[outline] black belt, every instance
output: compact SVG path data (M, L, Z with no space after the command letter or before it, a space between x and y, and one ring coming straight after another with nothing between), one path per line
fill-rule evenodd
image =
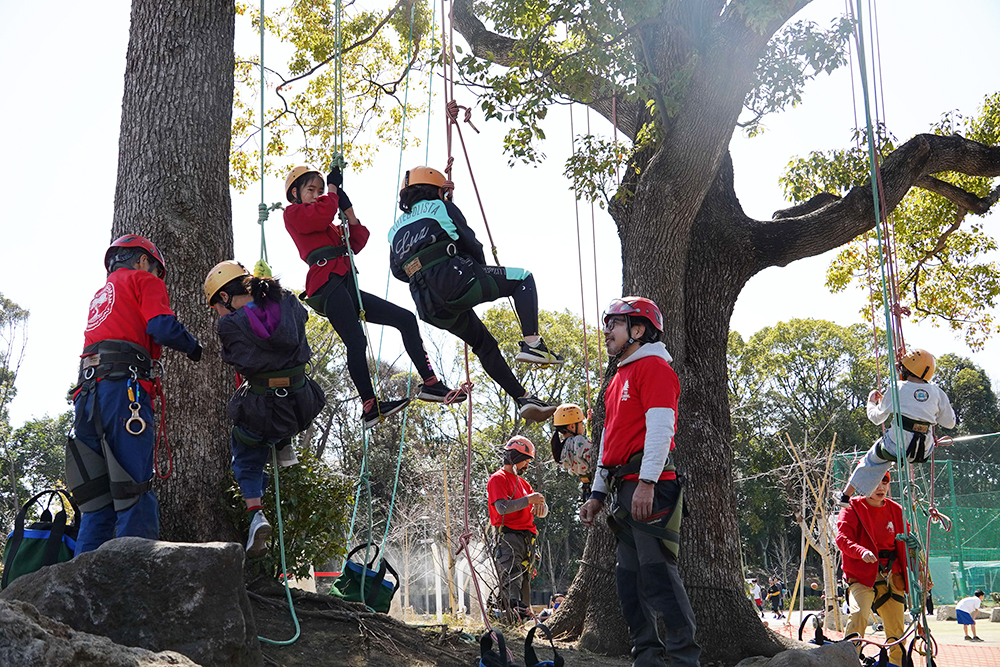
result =
M141 346L128 341L116 340L105 340L85 347L79 370L78 386L82 386L84 382L97 379L124 379L130 377L145 380L152 380L153 361L149 352Z
M917 433L921 433L925 434L929 432L931 425L930 423L921 421L914 420L905 416L900 415L902 426L905 430Z
M262 395L273 392L281 396L287 395L288 390L300 389L305 383L306 378L305 371L307 365L303 364L292 368L256 374L246 377L251 392Z
M339 245L335 246L331 245L318 248L312 251L307 255L306 262L311 266L325 266L328 260L342 257L347 255L347 245Z
M431 245L419 251L403 264L402 268L408 277L412 277L421 271L425 270L450 259L456 256L457 252L457 248L453 242L439 242Z

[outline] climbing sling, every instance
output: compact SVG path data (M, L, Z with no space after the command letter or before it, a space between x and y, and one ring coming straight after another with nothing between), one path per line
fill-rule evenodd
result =
M18 577L36 571L42 567L69 560L74 556L81 513L68 493L60 488L40 492L23 505L16 516L14 529L8 536L3 555L3 575L0 581L0 589L5 588ZM47 497L46 505L37 522L25 526L26 516L31 507L43 497ZM59 498L62 506L53 518L48 506L54 498ZM73 522L67 525L67 505L73 512Z
M680 545L680 530L683 516L688 512L684 502L683 477L677 474L677 480L663 480L675 482L676 496L668 499L667 506L654 514L646 521L638 521L633 518L630 511L619 503L618 498L622 483L626 476L638 474L642 463L642 451L632 455L626 463L619 466L602 466L609 474L609 485L613 498L607 522L618 539L635 548L635 542L631 530L638 530L656 537L664 549L676 560L678 556ZM668 461L663 467L663 472L676 472L675 466Z

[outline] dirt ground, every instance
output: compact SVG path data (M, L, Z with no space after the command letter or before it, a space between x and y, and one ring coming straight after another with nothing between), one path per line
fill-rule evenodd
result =
M395 667L473 667L478 664L480 653L477 637L462 630L441 626L424 626L408 625L384 615L370 613L360 604L348 603L333 597L294 591L295 605L301 628L300 638L288 647L260 643L265 664L274 667L365 667L371 665L391 665ZM259 635L276 640L288 640L295 634L283 589L276 587L251 593L251 601ZM602 656L577 650L570 644L556 643L567 664L576 667L627 667L630 662L624 658ZM516 664L523 665L523 632L513 629L506 632L508 639ZM535 647L539 660L551 659L551 649L536 638Z

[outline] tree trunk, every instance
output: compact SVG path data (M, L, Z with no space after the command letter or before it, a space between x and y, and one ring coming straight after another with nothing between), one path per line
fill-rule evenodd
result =
M176 315L205 348L202 360L196 364L174 351L164 351L167 434L173 457L173 474L156 486L161 505L161 536L168 540L197 541L237 539L221 508L229 457L226 405L232 386L232 375L221 360L213 315L205 304L201 281L215 263L234 256L228 174L233 91L235 7L231 0L133 0L122 112L118 171L112 238L129 233L141 234L156 243L166 260L166 283ZM161 471L166 469L166 452L161 446L159 457Z

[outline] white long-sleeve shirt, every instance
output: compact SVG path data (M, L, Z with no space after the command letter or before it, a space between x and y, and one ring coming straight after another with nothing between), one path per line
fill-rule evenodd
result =
M956 415L948 397L942 389L933 383L908 381L897 381L899 400L899 408L902 415L914 420L939 425L945 428L953 428L956 424ZM867 415L874 424L881 424L888 420L893 412L891 392L886 391L879 403L869 401L867 405Z

